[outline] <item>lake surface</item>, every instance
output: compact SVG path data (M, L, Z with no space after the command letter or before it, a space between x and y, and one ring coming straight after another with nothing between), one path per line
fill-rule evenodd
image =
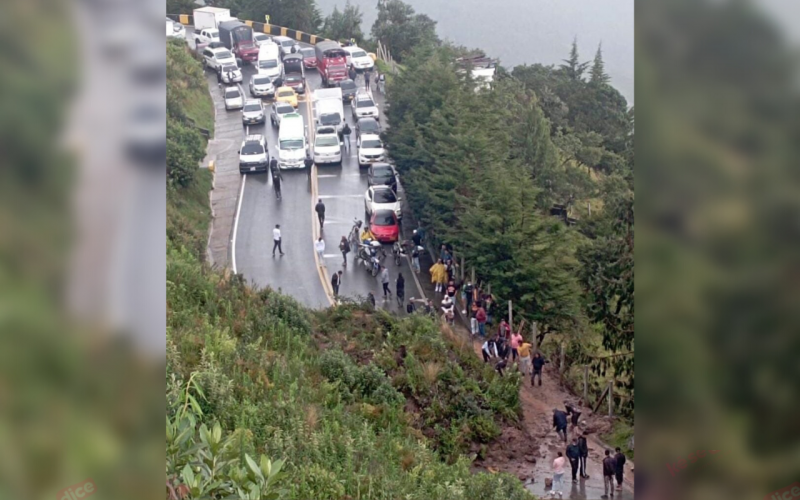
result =
M468 47L482 49L490 56L499 58L504 66L510 68L519 64L559 64L568 57L573 38L577 37L581 60L591 61L594 57L598 44L602 42L605 68L611 78L611 82L632 105L634 93L634 0L497 0L493 1L473 0L404 0L419 13L423 13L437 21L437 31L440 37ZM368 34L377 15L377 0L351 0L351 4L359 6L364 15L364 32ZM329 14L335 5L343 8L345 0L316 0L324 15Z

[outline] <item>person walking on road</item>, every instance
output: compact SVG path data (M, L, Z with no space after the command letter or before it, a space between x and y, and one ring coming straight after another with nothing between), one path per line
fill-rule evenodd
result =
M531 377L531 382L532 388L535 384L536 378L538 375L538 385L541 386L542 382L542 369L544 365L547 361L542 357L540 353L536 352L534 355L532 362L533 368L533 373ZM566 415L565 420L566 422Z
M398 304L402 310L404 302L404 294L405 280L402 273L398 273L398 277L396 281L396 296Z
M552 465L553 473L553 483L551 491L551 497L558 493L559 499L563 494L563 476L564 474L566 461L562 453L558 451L557 456L554 460Z
M465 308L462 312L465 316L467 313L467 311L470 311L473 303L474 293L474 287L471 282L472 281L467 281L466 285L462 289L464 296L465 304Z
M573 426L573 429L578 426L579 418L581 413L576 405L565 401L565 407L567 415L570 416L571 414L571 422Z
M331 279L331 282L335 299L339 294L339 290L341 283L342 273L340 269L337 273L334 273Z
M342 236L339 246L339 248L343 256L343 266L347 267L347 261L346 256L351 250L350 244L346 236Z
M485 328L487 320L487 315L485 310L481 304L476 312L476 319L478 323L478 330L482 338L486 336Z
M577 476L579 465L580 449L577 440L577 438L573 438L571 444L567 446L566 451L566 455L569 460L571 466L572 480L573 483L577 483Z
M348 71L348 75L349 79L355 82L357 78L357 73L354 66L352 65L351 65Z
M273 239L274 243L272 251L273 258L275 255L275 250L278 249L282 257L285 253L282 251L281 242L282 241L281 236L280 225L276 224L275 228L273 230Z
M420 231L416 229L413 230L412 241L413 241L415 246L420 247L422 244L422 235Z
M586 463L588 456L588 444L584 433L581 433L577 439L577 441L580 453L579 459L580 475L581 478L590 478L586 473Z
M420 264L419 260L420 252L420 246L415 246L412 251L412 267L415 273L419 274L420 272Z
M321 235L315 243L315 249L317 253L319 260L319 265L322 266L324 261L325 242Z
M309 181L311 179L312 171L312 169L314 164L313 160L310 155L307 155L304 161L304 165L306 169Z
M566 413L557 409L553 409L553 425L557 433L562 440L566 443L567 439L566 433L567 429L567 418Z
M323 228L325 216L325 206L321 199L318 199L318 202L315 207L315 210L318 216L319 221L320 225L320 230L324 229Z
M384 300L386 300L389 294L390 296L391 292L389 288L390 280L389 275L388 268L382 265L380 277L383 289L384 295Z
M273 158L270 163L270 167L273 184L277 199L281 200L281 186L282 176L279 169L277 164L277 160Z
M352 131L351 130L349 126L349 124L345 123L343 129L342 128L342 133L346 146L348 153L350 150L350 136Z
M377 83L379 92L383 95L385 95L385 79L386 77L384 73L380 73L377 78Z
M626 461L626 457L621 451L620 446L615 448L616 453L614 457L615 459L615 475L617 483L617 489L621 491L623 481L624 465Z
M370 88L370 80L371 72L368 70L367 69L364 73L365 88L368 90L372 90Z
M616 460L610 456L610 450L605 450L605 457L602 462L604 482L604 489L605 493L600 497L604 499L609 498L609 491L612 498L614 495L614 477L616 466Z
M531 376L532 368L530 352L532 345L529 343L522 341L521 342L518 348L519 362L519 368L524 377Z
M435 292L439 293L443 292L444 286L447 281L447 275L445 267L442 260L440 259L431 267L429 271L431 275L431 279L435 286Z

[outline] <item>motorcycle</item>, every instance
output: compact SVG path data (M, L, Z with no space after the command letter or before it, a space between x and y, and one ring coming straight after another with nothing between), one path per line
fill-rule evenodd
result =
M407 241L402 242L396 241L393 246L392 250L394 257L394 261L397 266L401 266L401 262L406 256L406 248L409 242Z
M379 255L379 249L381 248L381 243L373 240L368 240L359 245L357 256L370 272L373 277L377 276L378 272L379 272L382 259Z

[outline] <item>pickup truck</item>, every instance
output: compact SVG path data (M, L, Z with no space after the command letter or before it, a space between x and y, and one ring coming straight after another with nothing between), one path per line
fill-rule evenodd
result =
M235 19L219 23L220 40L235 56L243 61L252 63L256 61L258 57L259 49L256 45L254 40L252 28L240 21Z

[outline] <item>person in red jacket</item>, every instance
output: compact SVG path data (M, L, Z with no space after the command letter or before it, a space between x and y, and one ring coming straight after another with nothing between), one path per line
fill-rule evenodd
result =
M481 337L486 337L485 328L487 317L486 312L482 305L480 305L476 314L476 319L478 322L478 327Z

